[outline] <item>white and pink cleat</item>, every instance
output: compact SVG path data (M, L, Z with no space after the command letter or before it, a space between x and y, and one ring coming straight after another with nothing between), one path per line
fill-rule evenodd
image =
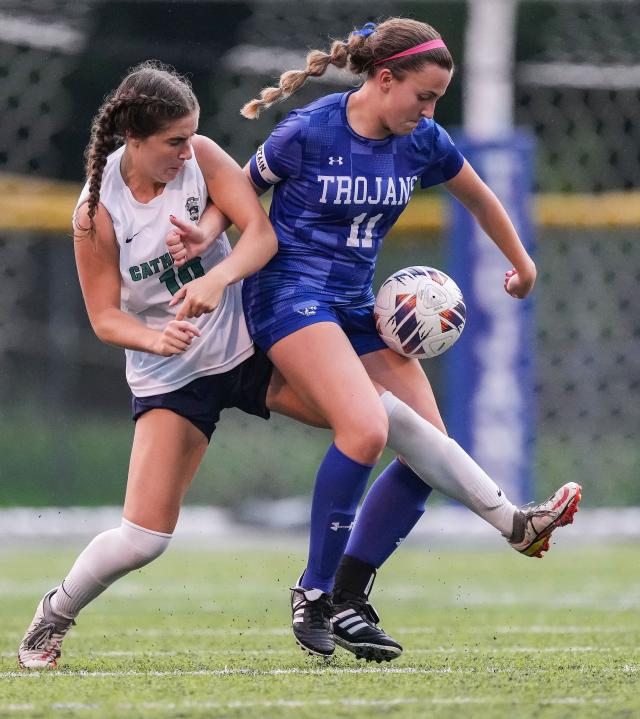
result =
M541 558L544 552L549 551L549 540L551 535L556 528L573 523L574 516L578 509L578 505L581 499L581 486L574 482L570 482L564 485L545 501L537 505L521 508L524 519L524 535L521 541L509 541L512 547L519 552L527 556Z

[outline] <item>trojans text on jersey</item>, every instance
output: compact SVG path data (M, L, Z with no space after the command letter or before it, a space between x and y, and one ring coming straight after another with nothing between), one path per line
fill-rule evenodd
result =
M319 202L325 204L347 205L351 204L360 205L366 204L377 205L405 205L409 201L418 177L410 176L395 178L391 176L385 177L377 176L373 177L341 175L317 175L317 181L322 184L322 192Z

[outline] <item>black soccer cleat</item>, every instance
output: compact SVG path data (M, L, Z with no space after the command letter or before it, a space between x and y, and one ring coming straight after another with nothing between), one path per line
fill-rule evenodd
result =
M295 639L302 649L312 654L324 657L330 657L335 651L335 642L330 622L331 610L331 596L318 589L305 589L298 586L291 588L292 626Z
M331 620L336 644L351 652L359 659L379 662L390 661L400 656L402 652L402 646L387 634L378 626L379 618L373 606L366 601L366 597L346 601L338 605L334 605Z
M351 652L359 659L378 662L391 661L402 654L402 646L388 635L378 626L379 618L373 606L367 602L372 588L376 573L375 567L348 555L344 555L338 569L333 598L333 606L331 620L336 643Z

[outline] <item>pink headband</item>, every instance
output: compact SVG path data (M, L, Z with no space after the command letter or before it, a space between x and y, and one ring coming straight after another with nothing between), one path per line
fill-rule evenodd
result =
M446 46L442 39L438 38L418 45L391 56L374 62L374 66L398 58L428 51L439 48L443 48L446 49Z

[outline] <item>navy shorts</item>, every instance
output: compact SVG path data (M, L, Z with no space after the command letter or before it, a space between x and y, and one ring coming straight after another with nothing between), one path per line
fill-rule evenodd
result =
M267 313L245 312L248 327L254 341L263 352L267 352L279 340L304 327L320 322L334 322L342 328L358 356L388 348L377 333L373 312L373 303L355 308L330 302L325 299L319 299L311 294L274 300Z
M270 414L266 404L266 396L273 369L271 361L257 348L256 352L233 369L223 373L203 376L172 392L144 397L132 397L132 417L134 421L150 410L160 408L170 410L186 418L206 435L210 440L223 409L235 407L249 414L268 419Z

